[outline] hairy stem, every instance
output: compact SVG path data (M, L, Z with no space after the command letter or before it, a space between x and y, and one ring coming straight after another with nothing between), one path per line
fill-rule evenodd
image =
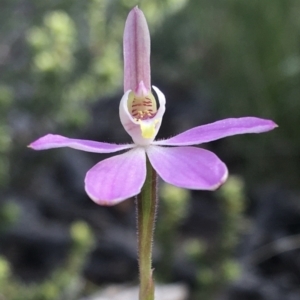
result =
M140 280L140 285L139 300L154 300L154 283L152 275L153 272L152 267L152 248L153 236L156 212L158 199L157 194L157 174L147 159L147 173L146 180L141 192L137 197L137 215L138 237L139 270Z

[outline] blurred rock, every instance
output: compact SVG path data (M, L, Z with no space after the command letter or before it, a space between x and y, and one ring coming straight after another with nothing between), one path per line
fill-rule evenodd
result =
M105 235L98 240L96 247L89 256L83 271L85 277L91 281L98 284L109 283L121 283L136 279L138 275L137 254L137 249L136 234L135 230L130 231L117 226L114 226L106 231Z
M133 287L119 286L115 285L113 286L109 286L99 293L93 296L86 298L80 300L133 300L138 299L138 291L139 291L138 287ZM183 284L170 284L168 285L156 285L155 290L155 300L188 300L188 291L187 287Z

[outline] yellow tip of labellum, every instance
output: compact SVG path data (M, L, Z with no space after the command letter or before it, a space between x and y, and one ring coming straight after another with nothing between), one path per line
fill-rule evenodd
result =
M155 127L159 120L158 121L157 119L150 122L146 122L142 120L139 120L140 127L141 129L142 137L148 139L150 139L154 137L156 133Z

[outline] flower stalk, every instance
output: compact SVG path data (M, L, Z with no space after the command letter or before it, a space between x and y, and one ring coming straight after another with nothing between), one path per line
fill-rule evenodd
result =
M138 242L139 269L140 283L139 300L154 300L154 292L155 288L152 273L153 273L152 264L152 250L154 227L158 201L157 192L157 174L147 158L147 173L145 183L140 194L136 196L137 212Z

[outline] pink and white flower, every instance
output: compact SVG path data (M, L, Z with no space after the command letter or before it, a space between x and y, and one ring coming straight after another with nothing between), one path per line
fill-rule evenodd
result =
M147 24L143 12L136 7L129 14L126 23L124 33L124 94L120 102L119 113L121 122L124 128L133 140L133 144L126 144L122 145L86 140L68 138L60 135L49 134L28 145L35 150L41 150L64 147L68 147L89 152L102 153L112 153L128 149L125 153L119 154L99 162L87 172L85 179L85 190L93 201L101 205L114 205L140 193L146 177L146 159L148 158L154 169L163 180L178 187L201 190L214 190L227 180L228 172L226 165L213 153L207 150L192 146L220 139L229 136L240 134L266 132L278 127L273 121L254 117L232 118L226 119L209 124L193 128L168 139L154 141L161 124L165 110L165 96L158 88L153 86L157 96L158 102L154 97L151 90L150 63L150 37Z

